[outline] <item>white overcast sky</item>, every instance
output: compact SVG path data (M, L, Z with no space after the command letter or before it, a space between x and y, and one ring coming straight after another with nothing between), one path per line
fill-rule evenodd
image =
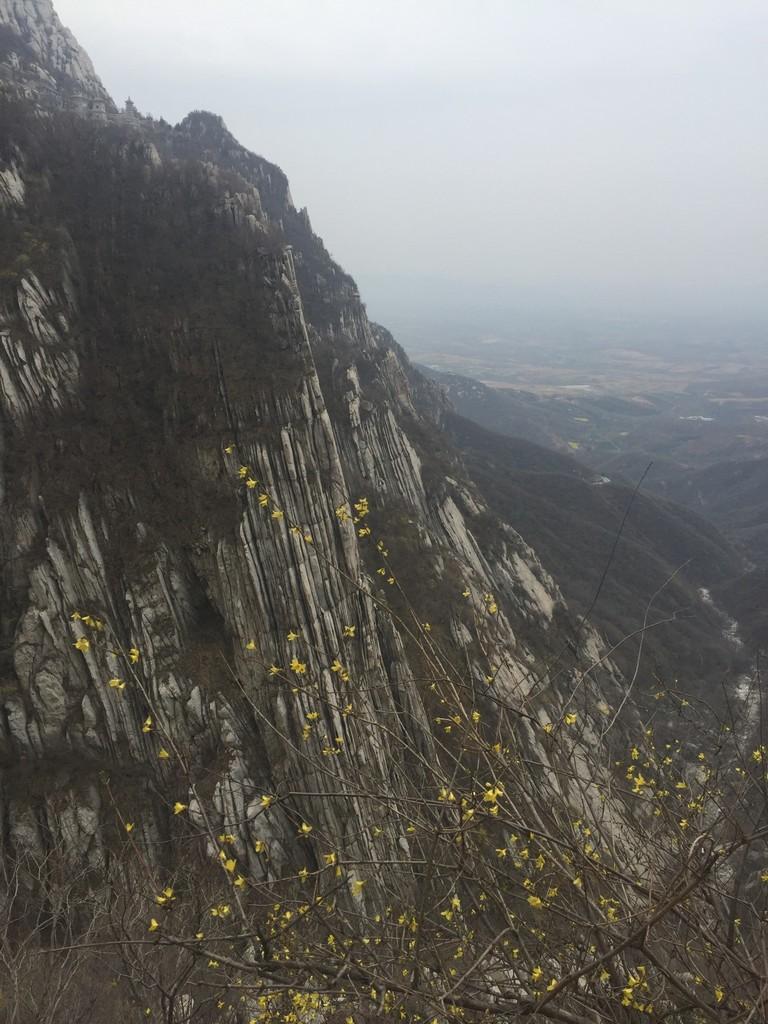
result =
M374 315L385 315L392 282L431 281L458 295L502 289L541 303L758 315L765 311L768 280L768 69L768 3L760 0L133 0L54 0L60 16L90 53L105 84L119 103L130 95L142 110L175 122L195 107L219 112L243 144L284 167L297 205L305 206L332 253L374 296Z

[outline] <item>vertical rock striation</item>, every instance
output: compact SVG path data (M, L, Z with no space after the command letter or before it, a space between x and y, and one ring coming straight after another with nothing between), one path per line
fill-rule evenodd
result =
M332 797L359 773L396 793L400 770L366 720L411 729L428 746L428 704L419 677L419 656L401 620L409 611L381 575L375 536L385 537L394 570L421 618L433 621L447 650L460 651L478 682L489 673L469 611L491 593L500 606L491 629L508 656L495 673L491 691L522 701L537 677L544 701L558 701L546 682L545 660L561 643L567 614L557 587L520 536L490 515L439 431L444 399L411 366L387 333L369 322L353 281L332 261L303 211L295 210L283 172L240 146L216 116L196 111L177 126L118 116L88 61L45 0L0 0L4 47L0 183L3 264L0 268L0 546L4 567L0 604L0 759L5 777L0 826L12 846L42 850L58 837L75 858L99 864L118 798L122 809L141 805L141 827L150 838L163 835L167 813L153 794L175 769L158 758L158 733L142 731L150 707L211 792L221 826L239 822L239 854L260 870L247 839L260 794L282 788L329 795L294 807L334 835L352 832L348 806ZM269 676L268 665L287 666L298 651L327 692L322 708ZM339 742L351 753L329 759L329 770L310 777L300 751L307 715L319 711L310 742L318 747ZM336 511L362 497L370 501L373 539ZM342 657L351 681L343 685L329 666ZM84 615L106 623L103 633L84 631ZM345 718L339 709L349 698L359 713ZM598 640L587 633L585 647L595 657ZM104 770L121 781L104 790ZM84 634L92 639L86 651L73 646ZM129 677L124 692L108 684Z

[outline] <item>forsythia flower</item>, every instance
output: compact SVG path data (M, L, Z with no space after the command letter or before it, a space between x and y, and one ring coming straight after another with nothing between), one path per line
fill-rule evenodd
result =
M287 641L292 642L298 639L300 634L298 632L291 630L287 635Z
M543 969L539 966L537 966L532 969L531 973L531 977L534 982L539 981L543 975Z
M268 795L262 795L260 802L263 809L268 809L274 802L274 796Z
M278 674L282 671L281 668L273 664L272 664L268 670L268 674L271 678Z
M566 713L564 717L564 721L567 726L571 726L575 724L577 720L577 713Z
M245 648L248 651L255 651L257 648L255 641L251 639L246 643Z
M112 677L108 682L109 687L120 691L124 690L126 685L124 681L116 677Z
M188 808L188 804L177 801L174 805L173 811L174 815L179 815L184 812Z
M159 924L156 919L152 918L148 930L150 932L154 932L159 928Z
M145 720L142 726L142 733L151 733L153 726L153 720L150 714Z
M344 627L343 633L344 637L351 638L355 636L356 630L356 626L352 625L348 625Z
M297 674L302 675L306 674L307 668L306 663L301 662L298 658L294 657L290 663L290 667L293 672Z
M90 650L90 641L84 637L80 637L73 645L79 652L85 653Z
M126 832L128 833L132 832L135 826L134 823L130 822L126 822L124 826Z
M535 895L530 895L527 901L531 907L537 909L541 909L543 906L543 902L541 898Z
M158 758L165 760L170 758L170 754L166 749L161 747L158 753Z
M132 647L129 651L129 659L132 664L136 664L140 658L140 652L138 648Z
M305 822L303 822L300 827L299 832L299 836L304 836L309 834L313 830L313 826Z
M284 516L284 512L279 509L273 509L271 515L273 519L277 520L281 520Z

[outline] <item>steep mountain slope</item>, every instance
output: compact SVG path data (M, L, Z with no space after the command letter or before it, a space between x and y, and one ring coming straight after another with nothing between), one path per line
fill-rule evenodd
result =
M270 825L285 862L295 857L295 821L309 814L330 834L345 835L353 826L332 793L360 771L397 793L399 771L367 720L429 722L429 697L420 687L422 649L405 626L412 612L434 621L434 636L482 681L490 669L475 623L493 596L493 633L507 655L493 673L490 695L523 701L537 683L532 709L558 706L543 666L555 649L564 686L562 636L573 621L552 578L517 532L492 515L441 431L445 412L442 396L414 372L387 334L369 324L353 281L331 261L303 211L295 211L283 172L240 147L215 115L195 112L174 128L104 104L93 110L74 101L79 85L103 98L86 58L62 31L48 0L16 0L3 6L5 57L0 113L3 212L0 221L0 414L2 423L0 653L2 831L11 848L37 850L62 841L75 859L100 864L115 824L114 791L103 790L103 769L118 769L120 806L151 840L169 838L162 783L181 782L147 719L190 758L189 770L211 792L220 827L237 828L242 856L256 876L266 869L247 840L260 794L284 789L307 794L273 814ZM322 679L326 694L320 709L298 688L276 684L268 666L286 667L295 659ZM334 757L331 770L308 775L299 744L321 751L333 736L352 754ZM580 633L577 657L597 658L598 638L589 629ZM350 678L352 714L339 712L350 695L332 666L341 657ZM521 720L519 742L545 755L528 721ZM364 853L375 840L362 832L354 841ZM41 90L34 57L48 74Z
M594 474L573 459L523 440L496 435L461 417L448 416L448 433L463 455L471 475L491 509L521 532L541 555L545 568L558 571L568 603L582 614L586 613L611 643L622 645L613 655L629 676L633 673L649 603L653 599L647 622L654 625L644 636L641 680L646 689L678 678L696 689L711 687L732 672L739 659L737 650L722 639L723 621L712 606L701 598L700 587L714 588L742 575L740 559L714 527L681 508L645 494L633 495L631 487Z
M439 383L454 408L467 419L516 440L505 463L513 474L520 468L576 476L600 486L610 480L609 492L621 492L643 478L644 508L654 510L654 522L643 538L646 556L622 568L614 583L626 592L619 604L607 600L595 609L594 622L612 637L619 608L638 607L649 592L647 572L652 564L670 569L691 560L680 578L711 591L719 606L744 625L745 650L752 658L768 641L764 618L753 598L764 591L768 481L760 437L742 432L752 412L724 412L713 399L722 423L700 422L694 413L703 397L691 386L691 416L670 415L648 426L645 447L633 448L622 439L629 432L641 444L644 434L637 424L656 419L659 411L650 400L645 403L598 395L546 398L520 391L496 390L459 375L428 370L429 377ZM685 665L703 664L705 675L716 679L731 656L709 621L713 610L690 592L679 607L689 604L687 624L677 639L659 634L664 656L677 649L676 673L685 673ZM523 527L524 518L512 519L529 537L546 564L557 561L567 597L578 605L583 582L595 573L588 560L575 574L567 569L572 556L561 550L563 532L556 529L548 539L539 532L540 519L533 517L530 527ZM574 521L599 528L607 508L590 500L590 510L577 511ZM567 441L583 427L590 429L590 444ZM559 505L550 505L550 517L557 521ZM536 443L523 453L522 439ZM585 535L583 551L591 553L592 547ZM627 449L616 453L618 437ZM538 444L562 454L554 457ZM536 495L530 495L530 509L536 505ZM669 539L675 537L676 549L670 550ZM744 452L754 449L754 457L744 458ZM617 620L628 623L622 611ZM538 480L546 488L546 477Z

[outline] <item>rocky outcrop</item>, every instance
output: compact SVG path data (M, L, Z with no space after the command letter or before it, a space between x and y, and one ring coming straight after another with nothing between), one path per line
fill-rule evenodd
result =
M61 24L51 0L0 0L0 78L6 88L11 87L37 102L74 110L80 113L101 118L115 112L115 106L97 75L90 59L69 30Z
M265 791L325 792L327 800L297 799L295 808L334 835L352 831L348 805L332 798L360 773L396 792L398 771L371 720L414 729L414 743L429 745L429 716L400 588L448 650L459 650L471 676L508 701L558 699L546 682L545 661L567 616L559 590L520 536L491 517L439 430L444 400L413 369L385 332L370 324L352 279L333 263L302 211L295 211L283 172L240 147L216 117L196 112L174 129L158 123L104 124L37 117L35 102L17 99L8 106L0 189L4 262L0 283L1 547L6 568L0 600L0 756L6 777L0 826L12 846L41 847L58 837L75 858L97 864L118 812L136 818L149 839L163 834L169 815L157 793L183 784L173 760L158 757L163 745L187 751L194 775L209 788L220 826L238 832L238 851L254 872L266 870L247 841L291 831L251 813ZM1 1L0 16L50 67L99 97L101 85L45 3ZM315 688L308 693L269 673L297 658L306 664ZM479 615L506 658L490 672L475 623ZM303 748L327 757L329 771L308 769ZM362 498L371 510L357 523L353 506ZM360 834L359 845L388 841L384 821L381 840ZM588 632L585 649L595 657L597 640ZM195 792L182 794L196 812Z

